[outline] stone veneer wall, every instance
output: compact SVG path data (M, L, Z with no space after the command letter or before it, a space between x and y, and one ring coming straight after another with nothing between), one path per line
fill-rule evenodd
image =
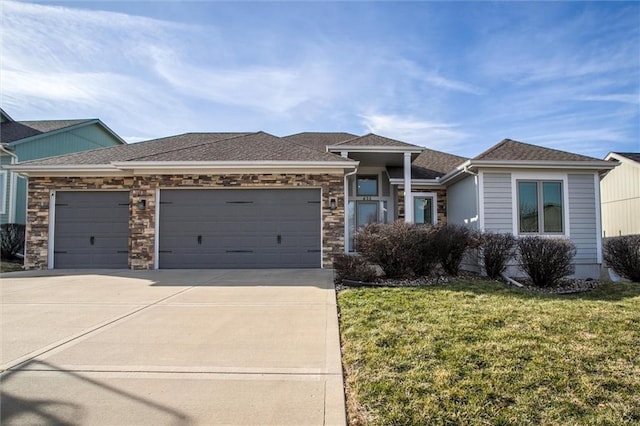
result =
M130 191L129 254L129 268L134 269L153 269L154 261L156 188L261 188L314 187L322 189L322 216L323 256L322 263L324 267L331 267L334 255L344 252L344 191L342 174L236 174L234 175L161 175L103 178L95 177L33 177L29 179L27 219L26 269L47 269L48 262L50 192L61 190L109 190L124 189ZM143 211L135 206L141 199L146 200L146 207ZM331 210L329 206L331 198L337 198L337 209Z
M412 188L412 192L435 192L437 195L437 215L438 223L442 224L447 223L447 217L446 210L447 202L446 204L447 194L446 189L439 189L435 190L432 188L418 188ZM398 207L398 219L404 220L405 216L404 189L398 188L397 193Z

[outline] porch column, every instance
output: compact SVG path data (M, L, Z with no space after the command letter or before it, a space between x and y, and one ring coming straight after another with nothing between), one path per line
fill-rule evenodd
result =
M348 176L349 175L345 174L344 179L344 245L345 253L349 253L350 249L349 245L350 243L349 226L349 187ZM341 156L348 159L348 152L344 151L341 151Z
M413 215L413 205L411 193L412 193L411 180L411 153L405 151L404 156L404 190L405 194L404 198L405 216L405 223L413 223L414 220Z

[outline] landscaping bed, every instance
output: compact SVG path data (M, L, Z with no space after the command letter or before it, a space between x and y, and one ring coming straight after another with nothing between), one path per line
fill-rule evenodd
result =
M347 288L338 292L341 334L349 421L350 425L499 424L640 424L640 283L599 283L589 292L562 296L532 292L502 283L466 277L416 286L402 286L398 288Z

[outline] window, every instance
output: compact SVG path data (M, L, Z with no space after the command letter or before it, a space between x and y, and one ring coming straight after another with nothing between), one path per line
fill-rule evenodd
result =
M434 224L434 205L432 197L414 197L414 223L427 224Z
M363 176L357 176L357 181L356 196L378 196L378 176L374 175Z
M519 233L563 233L563 205L562 182L556 181L517 181L518 199L518 207Z

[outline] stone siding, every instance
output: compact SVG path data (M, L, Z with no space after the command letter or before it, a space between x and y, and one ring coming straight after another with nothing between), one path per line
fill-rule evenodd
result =
M235 175L160 175L106 178L86 177L33 177L29 179L29 184L26 257L25 265L27 269L46 269L48 265L50 203L51 191L78 190L110 190L119 189L129 190L130 197L129 216L129 268L134 269L153 269L155 258L155 217L157 189L186 188L273 188L306 187L322 188L322 263L324 267L331 267L334 255L344 252L344 191L342 174L237 174ZM334 211L330 209L330 198L337 199L337 207ZM146 209L141 209L136 206L140 200L146 200Z

